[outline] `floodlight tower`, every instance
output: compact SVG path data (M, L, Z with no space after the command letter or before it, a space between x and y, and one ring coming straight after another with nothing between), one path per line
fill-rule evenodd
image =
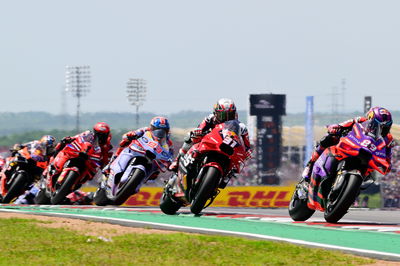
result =
M127 94L128 102L132 105L136 107L136 128L140 127L139 126L139 107L142 106L145 100L146 96L146 82L144 79L134 78L130 78L127 83Z
M65 87L66 91L71 92L73 96L77 98L76 124L76 130L78 134L80 131L80 103L81 97L85 96L89 91L90 83L91 79L90 66L86 65L82 66L66 66L66 75L65 77L66 81L66 85Z

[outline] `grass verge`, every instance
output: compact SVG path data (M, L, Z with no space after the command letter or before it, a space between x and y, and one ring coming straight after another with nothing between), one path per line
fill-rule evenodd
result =
M334 252L320 249L313 249L282 243L252 240L232 237L197 235L179 233L169 234L129 234L115 237L109 242L63 229L46 228L36 225L42 221L11 218L13 219L0 219L0 265L36 265L40 264L49 265L167 265L341 265L358 265L374 263L374 260L356 257L338 252Z

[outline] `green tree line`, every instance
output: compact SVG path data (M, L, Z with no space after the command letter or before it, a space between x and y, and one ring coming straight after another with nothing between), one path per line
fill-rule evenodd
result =
M4 136L0 136L0 147L11 147L17 143L25 143L34 140L38 140L44 135L51 135L55 137L58 142L63 138L67 136L72 136L76 135L74 130L38 130L36 131L31 131L15 134L11 134ZM119 130L112 130L112 138L111 142L114 147L118 146L118 145L121 140L123 134L129 131L128 129L121 129ZM172 139L174 143L180 143L182 136L176 136L172 135Z

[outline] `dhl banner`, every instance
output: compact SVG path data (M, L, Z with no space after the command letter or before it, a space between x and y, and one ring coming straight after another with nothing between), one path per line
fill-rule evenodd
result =
M216 198L211 206L216 207L270 207L275 208L284 207L288 207L292 194L294 191L294 187L264 186L250 186L248 187L229 187L222 189L220 193ZM142 187L140 192L130 197L123 205L126 206L159 206L159 201L161 197L163 189L162 187ZM86 187L83 191L94 191L95 188Z
M228 187L222 190L220 194L216 198L211 206L218 207L288 207L292 194L294 190L294 187L261 186L254 186L250 187Z

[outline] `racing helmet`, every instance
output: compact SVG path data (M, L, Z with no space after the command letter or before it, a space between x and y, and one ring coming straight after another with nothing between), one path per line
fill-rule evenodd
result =
M107 140L110 133L110 128L108 124L104 122L99 122L94 125L93 130L95 138L97 138L99 144L103 145L107 143Z
M233 100L225 98L221 98L223 99L218 100L216 104L214 105L213 112L217 121L221 123L224 122L237 119L237 113L235 104L234 104Z
M160 139L165 138L169 132L170 128L169 122L167 118L161 116L157 116L157 117L152 118L150 122L150 129L155 137L159 138Z
M386 109L381 107L373 107L367 112L366 117L368 119L366 125L366 131L376 136L381 135L384 137L389 133L393 122L391 113Z
M40 143L44 144L46 148L46 154L50 154L54 153L56 144L56 140L54 136L50 135L45 135L40 139Z

